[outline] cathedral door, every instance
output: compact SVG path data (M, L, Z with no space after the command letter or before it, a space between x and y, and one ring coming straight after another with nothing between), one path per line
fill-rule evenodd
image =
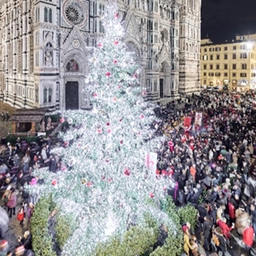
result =
M162 79L160 79L160 98L163 98L163 90L164 80Z
M78 109L78 82L76 82L70 81L66 83L66 110L71 109L69 110Z

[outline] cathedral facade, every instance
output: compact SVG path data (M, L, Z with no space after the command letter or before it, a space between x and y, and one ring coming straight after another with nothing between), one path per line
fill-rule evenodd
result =
M95 46L98 38L104 34L104 29L101 22L101 18L107 1L100 0L0 0L1 11L0 16L0 95L3 101L18 108L34 108L41 107L56 110L86 108L90 107L90 99L86 87L85 78L88 73L88 68L87 64L89 55L88 46ZM191 93L199 90L200 31L201 13L201 0L119 0L118 4L125 31L125 41L130 49L136 52L136 58L141 66L140 83L147 88L147 100L157 100L173 97L181 93Z

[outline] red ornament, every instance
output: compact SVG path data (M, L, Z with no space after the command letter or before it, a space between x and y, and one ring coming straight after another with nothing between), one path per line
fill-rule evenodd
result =
M102 132L102 129L98 129L97 132L99 134L103 133Z
M109 177L108 182L112 182L113 180L114 179L110 178Z
M98 46L99 48L103 48L103 44L100 42L99 41Z
M115 96L113 99L113 102L116 102L117 100L117 98Z
M105 176L100 177L103 179L101 180L105 180Z
M55 179L54 180L53 179L51 183L54 187L57 183L57 180Z
M94 92L93 97L97 97L98 96L96 92L95 94Z
M154 198L154 193L150 193L150 197L153 198Z
M111 133L111 130L109 128L108 133Z
M118 43L118 40L115 40L114 43L116 45L118 45L119 41Z
M118 89L122 88L120 87L122 86L118 85Z
M142 95L146 95L146 91L142 91Z
M106 72L106 76L108 77L112 74L110 72Z
M114 16L116 19L120 16L118 14L117 12Z
M120 140L120 144L123 144L123 140Z
M60 119L60 123L63 123L65 120L62 116Z
M132 173L131 172L127 167L124 172L125 175L128 176Z
M86 185L88 187L89 187L93 184L91 182L87 182Z
M108 122L105 124L108 126L111 124Z
M63 171L67 170L66 169L66 166L62 166L61 169Z
M142 119L145 117L142 113L140 116L141 120Z
M134 74L134 78L137 78L137 74Z
M113 62L115 65L117 62L116 58Z
M69 144L69 142L64 142L64 146L67 147Z

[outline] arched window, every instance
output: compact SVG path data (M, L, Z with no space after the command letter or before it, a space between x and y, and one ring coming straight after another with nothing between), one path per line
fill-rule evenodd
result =
M44 88L43 93L43 103L46 103L47 101L47 88Z
M49 12L49 22L52 23L52 9L50 7Z
M45 7L44 10L44 22L47 22L52 23L52 9L50 8Z
M75 61L77 60L72 59L67 63L66 67L66 71L72 72L76 72L79 71L79 66L77 62Z
M46 6L44 9L44 22L48 22L48 9Z
M48 93L48 101L49 103L52 102L52 88L49 88Z

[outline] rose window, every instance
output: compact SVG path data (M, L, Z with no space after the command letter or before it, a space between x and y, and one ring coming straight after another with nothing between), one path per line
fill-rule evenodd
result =
M84 19L84 15L81 13L83 13L81 7L79 5L75 4L72 4L68 6L67 7L65 10L65 14L68 21L74 24L78 24L82 22Z

